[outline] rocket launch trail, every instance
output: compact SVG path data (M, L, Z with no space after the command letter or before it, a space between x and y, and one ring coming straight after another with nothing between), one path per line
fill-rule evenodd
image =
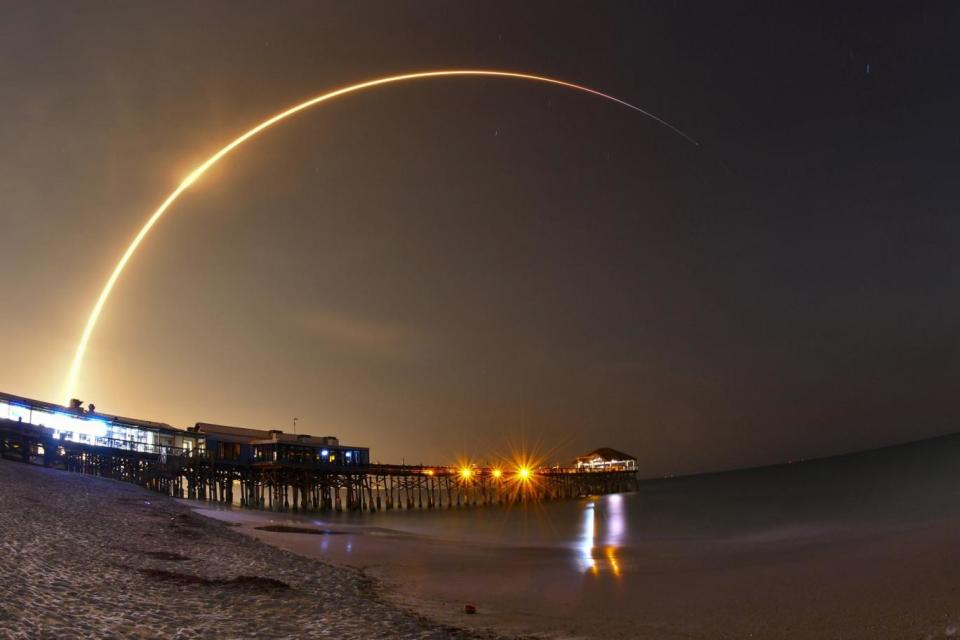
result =
M181 194L201 178L207 170L246 141L286 119L321 103L349 94L384 85L409 81L436 78L463 77L492 77L550 84L593 95L616 103L633 110L667 128L695 146L700 146L696 140L668 122L647 111L616 97L588 87L553 78L518 72L474 69L454 69L418 72L379 78L339 88L304 101L266 119L240 135L221 148L187 176L148 218L126 248L104 285L89 315L69 370L65 388L65 403L74 396L85 353L101 313L124 269L146 237L159 220L177 200Z

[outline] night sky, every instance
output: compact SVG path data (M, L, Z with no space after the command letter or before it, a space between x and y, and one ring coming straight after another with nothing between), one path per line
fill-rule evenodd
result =
M0 291L0 390L58 402L82 325L107 275L139 226L186 174L216 149L267 115L340 85L406 71L464 67L518 70L586 84L648 109L702 142L700 149L628 108L559 88L500 79L440 79L379 88L309 110L245 146L199 181L158 225L119 283L91 343L78 391L105 411L187 426L199 421L289 430L296 415L299 430L372 447L372 460L441 463L466 455L482 460L526 439L558 461L606 445L638 455L643 476L783 462L957 431L960 315L960 4L908 2L837 7L832 3L530 3L250 3L230 2L0 2Z

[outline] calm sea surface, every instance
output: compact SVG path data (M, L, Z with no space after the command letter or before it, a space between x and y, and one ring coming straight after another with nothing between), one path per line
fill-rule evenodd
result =
M563 637L676 638L685 637L912 637L947 633L942 621L960 625L960 609L951 595L960 590L960 581L953 570L960 556L960 437L872 453L765 469L643 482L639 492L500 508L450 509L314 516L231 510L228 516L267 542L327 561L364 568L432 616L454 624L479 625L520 632L546 632ZM269 523L309 526L328 535L264 532L256 528ZM477 604L477 616L463 617L463 604Z
M444 509L433 511L387 512L359 515L342 515L311 520L318 524L361 526L371 528L373 535L393 531L422 536L438 542L448 542L471 546L523 550L539 549L552 552L560 567L575 573L590 570L614 570L608 561L636 544L643 528L642 498L640 494L615 494L572 501L471 509Z

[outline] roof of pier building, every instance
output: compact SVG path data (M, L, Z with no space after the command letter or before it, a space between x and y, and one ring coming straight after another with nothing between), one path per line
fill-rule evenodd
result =
M312 446L339 446L339 440L333 436L327 436L317 437L306 434L290 434L274 429L256 429L206 423L196 423L192 430L199 434L205 435L222 441L249 444L268 444L272 443L301 444Z
M611 461L638 460L635 456L610 448L600 448L577 458L578 462L584 462L599 458L604 461Z

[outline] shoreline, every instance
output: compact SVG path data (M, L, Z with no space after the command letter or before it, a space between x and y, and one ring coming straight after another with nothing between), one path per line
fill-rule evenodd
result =
M199 515L226 523L242 534L285 551L332 565L358 571L371 580L380 597L391 603L446 626L465 630L487 636L549 640L594 638L561 619L553 618L541 611L526 611L490 594L487 589L488 582L476 576L479 565L493 563L506 552L513 556L539 554L551 565L565 554L561 549L518 547L507 550L497 545L444 539L407 531L364 524L325 521L310 515L249 510L225 506L196 505L182 501ZM464 608L468 603L476 606L476 614L466 614ZM458 572L471 579L456 579Z
M223 522L198 515L174 499L122 482L0 460L0 628L0 637L13 639L78 638L174 638L180 640L208 638L401 638L491 640L500 637L435 622L384 598L380 587L360 570L305 558L264 543Z

